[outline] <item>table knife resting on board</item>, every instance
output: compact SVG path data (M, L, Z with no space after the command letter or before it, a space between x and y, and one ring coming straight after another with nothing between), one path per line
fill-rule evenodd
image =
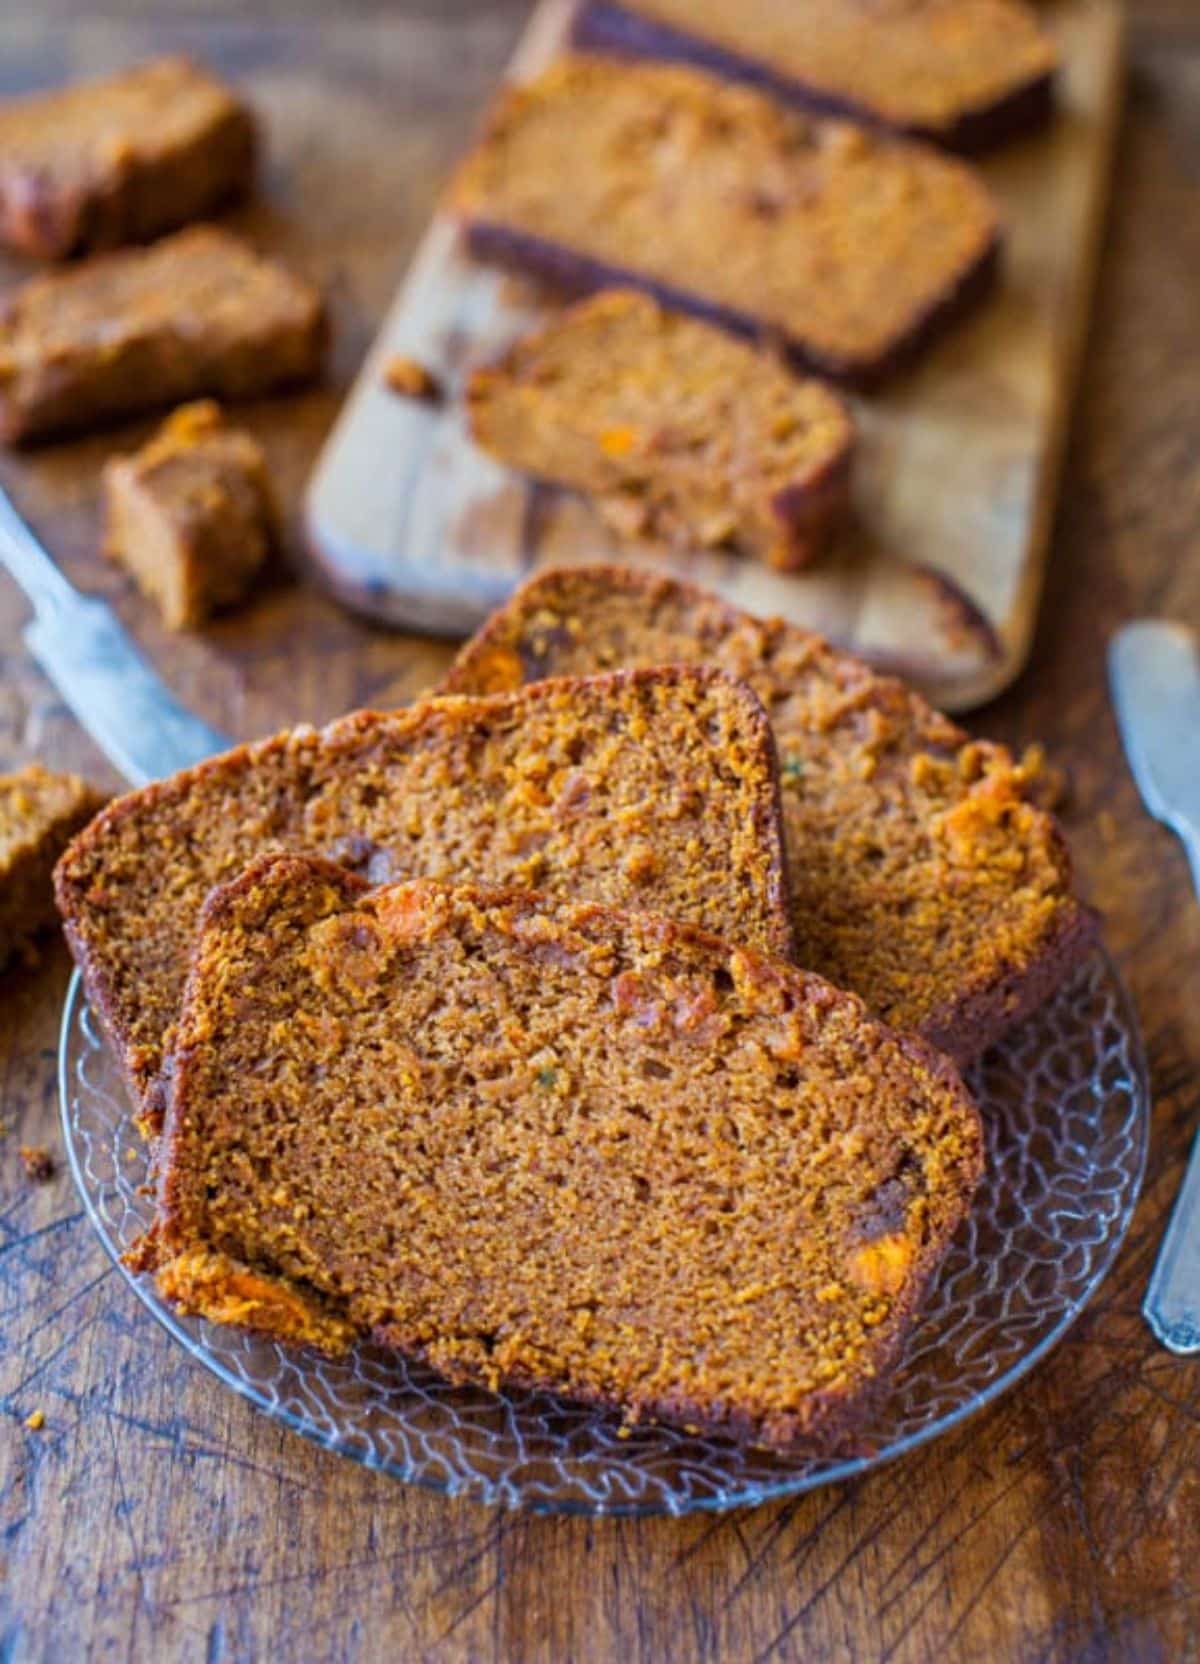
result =
M136 787L166 776L230 747L230 740L191 714L171 693L134 644L105 602L80 593L65 578L0 490L0 561L25 592L34 609L34 617L23 633L27 647L81 725L120 772Z
M1188 853L1194 883L1200 896L1200 653L1194 633L1180 625L1142 619L1126 626L1114 637L1109 654L1110 679L1119 725L1131 769L1149 812L1177 832ZM1185 1355L1200 1354L1200 1140L1198 1136L1143 1305L1144 1315L1159 1340L1171 1351Z

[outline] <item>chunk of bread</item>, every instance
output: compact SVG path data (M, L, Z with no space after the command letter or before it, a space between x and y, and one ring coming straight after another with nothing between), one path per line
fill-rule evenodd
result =
M129 571L145 594L157 602L167 628L180 630L199 625L214 611L241 601L278 542L280 519L263 448L251 433L227 425L218 406L210 400L179 407L138 452L111 458L104 466L105 553Z
M643 1418L713 1429L777 1449L850 1437L885 1384L930 1279L968 1206L982 1164L979 1118L950 1063L919 1041L899 1037L868 1017L860 1001L793 967L673 922L590 904L419 881L376 889L326 863L286 856L262 861L208 901L189 980L163 1146L159 1221L135 1257L179 1308L339 1351L360 1335L427 1361L453 1381L542 1388Z
M69 849L55 873L59 907L91 1000L113 1039L151 1130L161 1110L160 1073L182 992L191 940L205 896L267 849L286 849L335 857L377 881L414 876L519 884L563 894L648 908L720 931L734 940L787 955L791 946L776 768L769 724L753 692L718 672L682 667L567 681L485 700L441 698L393 714L355 713L319 731L304 727L233 751L115 801Z
M964 1065L1044 1000L1092 946L1096 921L1073 893L1070 857L1056 820L1029 801L1029 777L1003 746L973 740L906 686L780 619L760 621L697 587L615 566L551 570L530 580L467 644L444 684L446 692L493 693L547 677L585 674L624 665L689 662L714 665L754 686L771 718L778 750L798 962L857 993L887 1022L922 1034Z
M101 808L104 798L78 776L49 770L34 762L16 772L0 776L0 970L14 959L33 956L35 937L56 922L52 877L55 864L71 837Z
M535 81L503 92L478 147L460 171L452 201L474 252L579 292L617 285L643 288L667 304L744 334L777 342L798 362L826 376L864 386L895 370L984 291L996 266L1000 231L995 206L982 180L966 165L922 145L883 137L847 123L813 120L756 91L686 68L577 55L559 61Z
M119 73L0 103L0 240L31 255L54 258L141 241L201 218L250 186L256 151L256 126L248 106L214 74L185 56L156 58Z
M244 241L213 225L188 228L145 248L123 250L32 278L9 292L0 304L0 439L21 441L81 430L203 395L231 400L251 398L312 379L320 367L327 333L323 299L312 285L277 262L259 256Z
M566 310L517 342L497 364L474 371L466 392L472 437L500 460L527 473L581 490L620 537L654 538L680 548L730 547L783 571L803 567L820 554L847 505L854 437L853 421L843 401L819 380L797 377L773 357L695 319L667 312L649 297L632 291L607 291Z
M981 151L1041 124L1052 114L1059 52L1033 7L1014 0L903 0L897 4L864 4L856 0L678 0L586 0L573 31L581 47L694 64L758 87L810 111L842 114L961 151Z

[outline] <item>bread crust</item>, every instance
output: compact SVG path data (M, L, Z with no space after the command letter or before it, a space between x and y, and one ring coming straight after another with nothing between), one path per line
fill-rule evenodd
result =
M806 119L745 86L730 85L691 68L642 62L622 67L616 60L585 56L561 61L536 82L501 94L475 152L463 163L451 200L471 251L483 259L527 272L572 295L616 287L641 289L664 305L782 350L794 365L852 387L870 387L900 370L987 293L998 270L1002 236L995 206L981 181L961 164L920 144L877 137L864 128ZM539 146L553 139L580 150L566 162L594 165L569 204L558 203L547 191ZM843 284L830 274L831 247L843 262L862 244L854 309L839 302ZM712 252L728 242L739 248L738 283ZM610 214L603 182L620 188L623 214ZM719 166L720 189L705 184ZM864 191L874 208L863 216Z
M256 255L242 240L213 225L182 230L146 248L124 250L32 279L11 292L0 306L0 440L25 441L84 429L202 395L232 400L249 398L309 380L319 372L329 328L323 301L315 287L280 265Z
M358 777L364 753L374 743L399 749L445 732L448 748L458 735L483 734L541 708L552 721L557 704L587 698L589 710L654 699L656 691L693 690L736 705L739 738L745 749L740 791L752 818L744 858L764 865L745 928L783 958L794 952L786 863L784 859L777 761L769 723L753 690L715 670L681 666L617 671L597 678L569 680L487 700L446 697L391 714L359 711L318 730L304 727L240 747L114 801L70 845L55 870L55 894L65 933L90 1002L117 1054L148 1131L161 1125L169 1066L169 1030L178 1009L157 1011L154 1033L137 1037L152 995L167 999L162 988L122 986L132 919L142 920L148 902L135 889L141 862L114 877L112 863L131 859L122 841L126 828L136 843L143 822L155 838L150 853L159 864L175 859L186 898L198 910L204 895L191 895L196 873L169 854L163 838L205 829L198 816L218 817L239 815L238 793L265 779L283 800L276 832L264 830L250 850L296 846L311 854L326 853L329 842L348 842L321 822L309 829L304 814L339 767ZM397 800L389 811L397 859L408 859L404 801ZM719 889L720 903L731 910L745 899L732 877ZM257 826L272 813L254 798L240 808ZM110 940L108 908L117 908L116 941ZM169 909L176 918L185 901L173 894ZM585 869L572 882L586 885Z
M744 55L723 44L638 12L636 5L621 5L618 0L586 0L574 22L572 40L578 48L689 64L761 88L816 115L846 118L893 130L961 154L978 154L1046 126L1054 113L1057 72L1053 66L1014 84L994 99L974 106L960 107L950 119L936 124L919 121L895 123L866 100L839 94L759 58Z
M796 378L766 353L751 351L695 320L665 311L640 292L609 290L569 308L514 343L497 361L472 372L465 400L473 439L499 460L543 480L583 491L620 536L652 539L685 548L725 546L780 570L797 570L818 558L847 508L856 434L849 410L830 388L808 378Z
M994 288L999 273L1002 243L998 229L970 267L959 274L952 286L915 314L906 333L887 352L864 360L835 356L818 350L797 336L779 332L753 313L725 305L699 293L596 258L483 216L463 221L468 247L480 259L541 279L569 297L580 297L613 287L637 287L668 308L678 309L758 344L778 345L797 369L824 376L847 388L869 392L909 366L958 320L974 311Z
M203 216L249 187L255 167L257 132L252 112L222 83L188 58L157 59L115 76L0 105L0 240L28 254L50 259L142 241Z
M584 663L647 662L643 649L605 640L596 613L597 602L614 603L636 639L640 620L651 620L663 606L673 621L668 630L682 659L699 657L755 678L775 723L777 746L786 769L789 741L780 727L779 698L787 693L772 660L790 647L863 713L874 711L903 725L902 747L911 767L929 753L963 762L977 757L985 778L992 771L1015 806L1024 790L1021 774L1004 748L978 743L896 679L875 674L859 661L781 620L759 621L699 587L655 574L616 565L550 569L531 577L462 649L442 686L448 691L492 691L564 672L564 657L577 674ZM1075 898L1069 849L1053 816L1031 806L1022 811L1029 822L1025 834L1057 873L1053 902L1034 950L1016 958L981 941L990 951L973 976L943 989L911 1026L965 1068L1009 1028L1031 1014L1085 957L1098 939L1098 915ZM805 855L790 832L789 862L794 874L803 874ZM793 877L793 904L802 908L802 885ZM798 914L798 940L803 953L806 921ZM955 926L954 905L947 901L944 921ZM899 1024L903 998L887 1019ZM844 970L838 980L864 991ZM578 625L579 635L566 633L568 619ZM785 827L789 811L783 794Z
M14 773L0 776L0 971L15 959L35 957L34 938L55 921L52 876L54 865L73 835L103 806L104 798L77 775L51 772L35 762Z
M465 910L516 944L535 939L540 952L552 952L555 941L629 942L633 958L641 942L690 966L708 967L720 977L736 959L739 993L725 996L746 1011L815 1007L828 1023L834 1012L863 1025L910 1070L922 1103L946 1105L961 1145L945 1172L950 1192L927 1198L925 1235L905 1269L902 1286L890 1288L887 1314L836 1388L811 1390L794 1410L780 1411L732 1398L718 1387L710 1397L674 1390L630 1395L504 1361L493 1366L467 1349L450 1360L403 1323L375 1323L368 1335L375 1343L429 1363L452 1382L547 1391L618 1414L629 1422L660 1422L748 1442L780 1452L848 1447L887 1385L928 1287L966 1211L983 1166L982 1132L977 1114L952 1063L915 1036L890 1036L868 1017L860 1001L791 966L737 950L700 928L588 903L557 902L531 892L447 886L421 880L375 892L354 875L319 859L279 855L260 859L207 899L189 978L161 1156L158 1217L152 1233L132 1253L134 1267L155 1272L164 1295L183 1308L340 1353L354 1340L337 1303L265 1262L225 1261L196 1218L189 1164L214 1052L228 1037L221 1019L223 966L238 959L243 935L282 919L290 941L289 907L308 890L319 893L321 921L367 906L379 922L394 910L415 943L435 940L439 930L452 931ZM258 1281L251 1301L239 1298L248 1279ZM197 1256L202 1275L191 1274Z

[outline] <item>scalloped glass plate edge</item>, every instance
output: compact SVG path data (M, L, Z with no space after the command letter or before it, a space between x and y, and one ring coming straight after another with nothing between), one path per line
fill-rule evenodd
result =
M747 1454L717 1441L701 1441L694 1454L686 1439L665 1429L641 1428L636 1436L650 1451L619 1445L607 1470L564 1483L562 1495L504 1473L453 1470L440 1461L385 1456L333 1420L300 1414L233 1369L205 1337L210 1327L178 1316L162 1301L148 1278L129 1271L120 1258L128 1242L119 1240L102 1202L106 1194L89 1170L78 1113L87 1093L100 1093L116 1109L113 1091L89 1083L83 1067L94 1054L116 1067L96 1029L76 970L65 998L59 1049L60 1111L69 1166L87 1215L110 1257L142 1303L182 1347L221 1381L276 1421L328 1450L411 1484L480 1502L544 1513L627 1516L717 1511L789 1497L860 1475L954 1430L1020 1383L1060 1341L1091 1300L1116 1259L1141 1188L1148 1144L1149 1096L1141 1037L1131 1001L1105 950L1100 947L1046 1008L993 1051L968 1077L984 1107L1000 1098L1006 1118L1018 1098L1027 1120L996 1132L990 1120L986 1208L977 1197L964 1246L957 1242L910 1341L897 1382L918 1382L921 1370L936 1367L939 1333L949 1325L947 1340L964 1324L955 1290L964 1278L983 1284L986 1293L971 1292L968 1307L990 1298L1019 1337L1022 1312L1010 1313L1006 1279L991 1276L978 1248L1018 1192L1005 1189L1005 1172L1018 1176L1029 1165L1042 1178L1045 1159L1028 1153L1057 1134L1060 1149L1082 1160L1074 1135L1067 1135L1068 1109L1055 1098L1062 1117L1050 1135L1036 1114L1034 1083L1046 1074L1046 1090L1081 1104L1073 1117L1101 1143L1100 1126L1122 1092L1126 1111L1108 1137L1119 1166L1103 1231L1065 1245L1084 1254L1084 1267L1053 1321L1045 1323L1033 1342L962 1401L884 1442L870 1454L775 1465L777 1472L722 1482L721 1455L734 1465ZM524 1415L541 1425L554 1401L537 1394L500 1399L474 1394L502 1414L517 1464L527 1459L518 1425ZM1067 1179L1058 1211L1038 1191L1054 1229L1092 1218L1078 1183L1081 1172L1049 1165L1047 1172ZM129 1119L123 1091L121 1123L113 1128L111 1191L127 1210L137 1206L135 1177L122 1166L121 1130ZM692 1478L708 1462L707 1492L680 1489L656 1471L665 1460ZM1095 1056L1089 1076L1071 1075L1069 1043L1090 1039ZM282 1366L306 1381L305 1353L274 1346ZM650 1460L652 1495L636 1497L641 1460ZM1003 1241L1034 1221L1023 1218L1004 1227ZM1036 1275L1039 1259L1025 1247L1021 1261ZM599 1495L565 1494L589 1483L601 1485ZM1027 1048L1037 1051L1037 1068L1025 1071ZM972 1364L986 1369L990 1359L975 1349ZM546 1461L572 1463L568 1450ZM1046 1239L1061 1249L1065 1241L1051 1234ZM597 1430L612 1418L593 1417ZM444 1388L453 1415L453 1389ZM967 1319L967 1346L975 1339ZM580 1411L586 1439L588 1413Z

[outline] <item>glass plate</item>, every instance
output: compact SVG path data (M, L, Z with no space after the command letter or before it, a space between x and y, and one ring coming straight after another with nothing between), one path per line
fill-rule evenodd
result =
M146 1277L124 1272L141 1301L194 1358L272 1417L326 1447L410 1482L480 1500L550 1512L675 1514L753 1504L856 1475L945 1433L1014 1385L1059 1341L1107 1273L1124 1236L1140 1187L1148 1130L1148 1094L1136 1017L1109 959L1098 950L1043 1011L994 1049L969 1076L988 1127L989 1166L971 1213L950 1252L906 1352L891 1395L868 1428L868 1455L783 1460L721 1440L652 1427L623 1430L615 1417L528 1392L499 1396L448 1386L429 1370L367 1346L340 1361L172 1313ZM135 1129L116 1063L100 1036L76 976L66 998L60 1055L63 1126L72 1171L93 1224L115 1260L151 1221L145 1149Z

